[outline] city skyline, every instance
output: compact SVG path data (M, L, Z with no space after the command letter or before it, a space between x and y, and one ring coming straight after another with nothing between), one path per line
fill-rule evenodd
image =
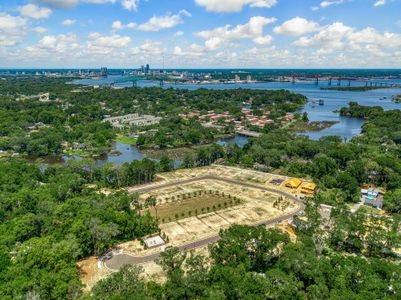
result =
M0 4L0 68L98 68L102 66L110 68L134 68L148 64L157 68L202 68L401 68L401 18L397 13L401 8L401 0L340 0L324 1L308 0L296 4L291 0L236 0L222 1L212 0L162 1L150 0L47 0L26 1L19 0Z

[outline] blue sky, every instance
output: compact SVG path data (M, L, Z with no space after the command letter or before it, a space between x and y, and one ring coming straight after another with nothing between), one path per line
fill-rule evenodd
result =
M153 66L171 68L320 68L371 68L378 67L401 68L401 0L205 0L20 0L10 1L0 0L0 68L72 68L85 68L105 66L112 68L135 68L148 62Z

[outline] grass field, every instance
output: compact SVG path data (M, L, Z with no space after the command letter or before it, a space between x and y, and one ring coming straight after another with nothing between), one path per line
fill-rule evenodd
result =
M124 144L132 145L136 145L137 139L135 138L122 135L118 135L116 139L117 142Z
M81 150L78 149L74 150L65 150L62 152L66 155L71 156L77 156L88 157L92 155L93 153L89 151L85 150Z
M182 198L173 202L165 203L156 206L156 209L151 207L145 210L150 212L152 216L156 217L156 211L157 209L157 217L162 223L169 222L197 215L205 214L209 212L217 211L243 203L243 201L237 198L232 197L213 194L202 194L204 195Z
M291 125L287 127L290 131L299 132L304 132L313 131L315 132L323 130L332 126L340 122L335 121L320 121L306 122L301 120L297 120L297 121L291 123Z

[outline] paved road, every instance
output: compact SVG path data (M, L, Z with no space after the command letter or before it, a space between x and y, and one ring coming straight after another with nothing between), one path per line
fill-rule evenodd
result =
M253 184L216 176L212 175L204 175L206 176L197 177L180 181L150 186L136 189L130 191L137 192L146 192L158 189L172 187L193 182L204 180L215 180L261 190L277 194L291 199L299 203L300 205L299 209L293 212L273 219L262 221L253 225L253 226L266 225L271 225L281 221L286 220L304 211L304 204L297 198L293 195L282 191L271 188L258 186ZM110 259L105 261L106 267L112 270L118 270L123 266L129 264L140 264L155 260L160 256L160 252L159 252L145 256L134 256L124 253L115 255ZM195 249L215 242L220 239L220 235L214 235L209 237L208 237L185 244L178 247L182 251Z

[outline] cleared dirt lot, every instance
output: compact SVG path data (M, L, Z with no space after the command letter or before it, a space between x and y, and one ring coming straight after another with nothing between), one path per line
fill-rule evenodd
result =
M193 182L181 183L174 187L168 186L140 193L140 200L144 203L146 198L152 196L157 199L157 207L159 219L165 219L165 223L160 224L161 232L167 235L169 245L177 246L210 236L215 235L222 229L227 228L233 224L246 224L251 225L287 214L299 209L299 204L290 199L284 199L279 195L256 188L252 188L215 179L200 179ZM238 177L242 170L237 168L233 169L210 167L191 170L181 170L174 172L162 174L158 186L162 182L174 182L178 180L195 179L200 175L230 174ZM224 207L224 202L228 203L234 197L241 199L241 203L237 205ZM188 199L182 199L182 195L198 194L199 191L206 191L206 194ZM265 183L265 179L259 179L262 187ZM203 214L201 208L210 208L209 212L205 209ZM176 213L180 215L179 220L175 220ZM187 215L189 210L193 211L191 216ZM217 211L211 211L214 204ZM154 208L149 208L151 212L155 214ZM256 178L245 173L246 177ZM270 177L269 174L262 173L266 177ZM214 193L219 190L219 197ZM198 216L193 212L198 209ZM186 212L184 216L180 216L182 212ZM222 204L219 210L218 203ZM124 251L130 250L123 247ZM275 205L278 201L281 205ZM167 218L172 219L170 223ZM212 194L207 193L212 190ZM258 171L257 175L261 177ZM240 177L242 182L244 178Z
M219 231L229 227L233 224L245 224L249 225L266 224L272 225L283 219L287 219L303 210L302 204L297 200L291 190L280 185L275 185L270 182L274 179L286 180L286 177L255 171L215 165L209 167L181 170L160 174L154 183L128 188L129 192L139 192L141 201L144 205L146 199L151 196L156 198L159 219L161 219L160 213L165 213L165 223L159 225L162 234L168 237L167 246L176 246L182 249L207 249L206 244L217 241ZM98 274L118 269L123 261L143 265L147 277L161 279L160 268L152 261L166 246L146 250L138 241L130 241L116 246L122 254L115 255L109 263L102 264L98 270ZM200 191L212 191L212 196L214 192L219 191L219 197L199 198L182 199L182 195L193 195ZM169 222L168 218L173 214L179 213L187 212L182 219ZM228 202L235 197L242 201L237 205L224 207L224 202ZM202 207L211 207L216 206L216 211L202 212ZM188 210L193 211L198 208L198 216L193 213L188 217ZM96 263L96 267L85 266L94 272L98 266ZM101 278L101 276L93 275L91 279ZM149 208L150 212L155 213L154 208ZM221 208L217 209L220 202Z
M214 211L218 211L241 204L241 200L230 195L217 195L215 191L205 191L201 190L195 192L197 196L193 196L193 193L187 193L180 195L180 198L172 200L171 198L166 202L161 200L155 208L151 207L144 210L150 212L151 215L158 218L161 223L171 222L186 218L203 214ZM200 196L199 193L203 193Z

